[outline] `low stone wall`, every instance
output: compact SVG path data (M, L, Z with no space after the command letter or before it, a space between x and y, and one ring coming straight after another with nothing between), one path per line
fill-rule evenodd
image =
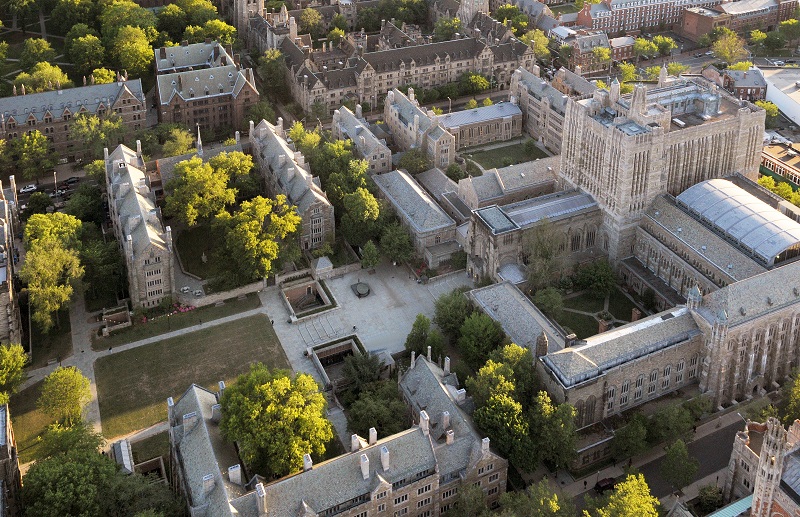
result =
M294 271L289 272L275 275L275 284L279 285L299 279L311 276L311 269L306 267L305 269Z
M216 293L209 294L201 297L196 297L189 293L178 293L176 296L176 301L184 305L199 307L211 305L226 300L240 296L260 291L267 287L265 281L260 280L235 289Z
M360 262L349 264L335 268L322 274L318 275L318 279L325 279L338 278L350 273L358 271L362 269Z

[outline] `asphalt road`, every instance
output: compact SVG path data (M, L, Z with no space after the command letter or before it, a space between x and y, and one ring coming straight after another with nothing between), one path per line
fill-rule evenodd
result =
M744 424L740 421L736 421L732 424L721 428L713 433L690 443L688 447L690 455L698 459L700 466L694 480L698 480L715 472L727 466L729 462L736 433L742 429ZM645 476L652 494L659 499L667 496L673 492L673 488L662 478L659 471L663 456L655 460L641 466L639 470ZM587 493L593 497L597 495L592 489L574 498L574 502L579 511L585 507L583 496ZM590 477L590 486L595 482Z

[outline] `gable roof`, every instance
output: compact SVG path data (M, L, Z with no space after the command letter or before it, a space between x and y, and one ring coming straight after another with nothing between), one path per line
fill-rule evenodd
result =
M376 150L381 149L388 154L390 152L385 142L379 139L372 133L366 120L357 118L346 106L341 106L334 114L334 119L332 124L336 124L343 136L350 139L358 150L363 156L371 156Z
M188 67L202 68L215 67L233 64L233 60L223 46L216 41L157 48L154 49L156 73L164 73L165 71Z
M213 68L209 68L159 75L157 81L159 101L162 105L169 104L174 97L179 96L182 100L196 99L207 97L214 97L222 95L231 95L236 97L247 83L256 91L252 69L241 69L236 65L227 65Z
M373 176L373 180L403 218L411 224L417 232L427 232L451 227L455 228L455 223L427 192L405 171L397 170L383 174Z

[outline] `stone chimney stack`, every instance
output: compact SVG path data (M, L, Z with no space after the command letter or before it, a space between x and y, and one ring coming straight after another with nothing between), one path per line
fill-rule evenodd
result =
M278 117L276 123L276 134L279 136L284 137L283 119L282 117Z
M390 467L390 454L387 446L383 445L380 449L380 454L383 471L388 471Z
M217 400L221 400L224 393L225 387L225 382L223 381L219 381L218 383L218 387Z
M262 515L266 514L266 496L265 489L263 484L259 482L255 486L258 514Z
M415 365L416 360L416 356L415 351L412 351L411 356L410 369L413 369Z
M212 405L212 421L218 423L221 419L221 405L217 403L217 404Z
M444 374L446 375L450 373L450 369L451 365L449 356L446 356L444 360Z
M363 479L366 480L370 478L369 471L369 460L368 456L363 452L360 456L360 466Z
M547 355L549 343L546 335L543 330L537 339L536 346L535 355L537 358L542 356Z
M141 141L137 139L136 142L136 148L137 156L140 157L141 157L142 153L142 150Z
M174 401L173 397L168 397L167 399L168 419L170 426L173 425L173 419L172 421L174 409Z
M454 441L454 430L450 429L446 431L446 444L448 445L452 445Z
M210 493L214 488L215 484L214 475L212 474L207 474L203 476L203 493L206 495Z
M357 104L356 107L356 111L355 116L360 119L363 118L362 109L362 108L361 104Z
M109 152L107 147L105 147L104 150L104 160L107 161L109 156Z
M240 142L240 131L237 130L235 133L235 141L238 145Z
M236 464L228 468L228 474L230 482L240 486L242 485L242 471L240 465Z
M443 413L442 411L442 418L441 422L442 426L443 429L447 429L450 425L450 414L448 411L444 411Z
M368 441L369 445L374 445L377 441L377 432L375 427L371 427L369 430L369 436Z
M486 437L482 439L481 444L481 449L484 453L489 451L490 443L490 438Z
M429 435L430 423L430 419L426 411L422 410L420 413L420 419L419 426L425 436Z
M311 457L310 454L306 453L303 457L303 471L305 472L311 470L313 467L313 462Z
M351 437L351 451L354 452L358 451L361 447L360 446L360 440L357 434L352 434Z
M249 123L249 135L253 136L254 134L254 125L255 127L254 121L250 120Z
M429 362L432 362L432 358L431 356L432 352L432 348L433 347L429 346L427 348L427 358Z

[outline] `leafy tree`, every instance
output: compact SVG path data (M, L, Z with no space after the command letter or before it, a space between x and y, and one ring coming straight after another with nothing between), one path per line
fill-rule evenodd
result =
M103 208L102 197L100 189L98 186L87 183L79 184L79 186L66 203L64 209L65 213L73 216L83 222L92 222L100 226L105 221L105 212Z
M441 295L435 302L435 310L433 321L451 340L456 339L461 328L468 316L473 312L473 308L468 298L464 295L465 289L457 288L449 293Z
M393 223L388 225L383 229L380 240L380 247L382 252L391 260L395 262L404 262L408 260L412 257L414 250L408 233L403 226L398 223Z
M493 17L504 24L508 21L511 21L514 35L519 36L525 33L528 27L529 20L527 15L520 10L517 6L510 4L506 4L498 7L493 14Z
M684 73L685 73L689 70L688 66L678 62L673 62L668 64L667 65L667 70L669 75L675 76L679 76Z
M194 226L200 220L206 220L212 217L224 209L226 205L232 205L235 201L236 190L228 187L229 176L222 174L216 174L210 163L204 162L202 158L196 156L175 165L174 176L167 184L165 188L172 193L166 198L165 213L170 216L176 216L189 226Z
M573 47L567 44L564 44L559 47L559 59L565 64L569 62L573 54Z
M712 45L712 49L716 56L728 63L733 63L742 60L747 57L748 53L746 49L744 40L732 31L724 34Z
M338 46L340 42L344 39L345 35L345 31L339 28L334 28L327 34L327 39L333 44Z
M410 175L415 175L430 169L431 167L431 163L424 150L417 148L405 152L398 162L398 168L407 170Z
M183 30L188 24L188 18L186 12L179 6L173 3L165 6L157 15L157 27L159 31L167 32L173 40L178 40L182 34Z
M115 38L112 41L110 48L110 55L121 69L127 70L132 76L138 76L148 71L153 57L153 52L145 30L139 27L125 26L117 30Z
M486 107L494 105L491 99L492 98L486 97L482 102L482 106Z
M75 39L71 47L69 55L75 66L75 69L78 74L90 74L93 69L100 67L103 63L105 54L105 50L101 41L98 37L90 34L85 36Z
M194 136L188 130L180 128L172 128L169 132L166 142L163 143L162 151L165 157L177 156L190 153L194 150Z
M366 179L369 165L366 160L350 160L346 168L340 171L334 171L329 174L326 184L326 190L331 201L337 210L344 210L343 202L344 197L360 188L365 188L367 185Z
M592 53L594 57L598 62L603 63L607 63L611 61L611 49L607 47L596 47L592 49Z
M142 29L142 33L148 28L155 29L157 25L157 18L153 12L140 6L131 0L111 0L111 2L105 5L101 11L98 18L99 23L105 43L109 47L112 42L120 40L119 33L125 27L137 28ZM128 32L129 35L134 33Z
M658 51L661 56L668 56L673 49L679 48L675 41L671 38L667 36L657 35L652 38L652 43L656 46Z
M347 413L348 430L361 436L367 436L369 428L374 427L382 436L386 436L401 432L408 428L407 407L398 390L395 382L391 381L369 383L360 393L358 397L350 406Z
M204 37L207 37L219 42L224 45L233 45L236 40L237 32L235 27L219 19L215 19L211 20L208 20L203 26Z
M624 94L628 94L633 92L633 87L634 86L629 83L622 83L620 86L620 93L624 95Z
M649 40L642 37L639 37L635 39L633 47L633 51L637 58L637 62L644 56L650 56L654 55L658 52L658 48L656 44Z
M460 349L464 355L466 361L472 365L478 365L487 357L490 352L500 346L504 340L505 336L500 325L488 316L482 313L474 313L466 318L460 330L460 336L458 343Z
M366 188L360 187L356 191L346 194L343 198L343 204L345 212L341 220L342 231L345 237L351 244L360 245L364 245L373 236L373 227L380 214L380 207L375 197Z
M434 40L439 42L444 41L448 41L452 39L456 33L460 33L462 30L462 24L460 19L456 17L451 18L447 17L441 17L436 23L434 27Z
M526 411L527 411L533 402L539 390L539 385L536 372L534 359L531 350L512 343L499 348L489 354L489 359L496 362L501 363L510 368L513 373L514 393L515 398L520 401Z
M722 489L716 485L710 484L711 485L706 485L700 488L697 500L698 507L701 512L706 515L715 511L723 505L723 496Z
M461 179L465 178L467 176L464 170L457 164L453 163L453 164L449 165L445 172L446 175L453 181L457 182Z
M314 9L309 7L300 12L299 26L301 33L310 33L314 39L318 39L321 35L322 27L322 18L320 12Z
M448 517L488 517L492 515L487 506L486 499L486 495L480 487L475 485L463 485L465 486L459 487L455 501L451 509L441 515Z
M535 229L526 236L523 242L523 252L528 269L528 282L532 289L540 289L546 287L550 284L561 267L560 258L562 252L560 248L560 240L550 220L543 220Z
M475 410L473 417L477 426L487 434L503 456L509 457L510 461L523 470L535 469L538 462L537 449L532 443L528 421L525 417L521 404L508 394L502 393L494 393L489 398L486 404Z
M47 209L53 205L53 203L49 196L43 192L35 192L30 195L26 208L20 216L23 221L27 221L33 214L43 214L47 213Z
M445 346L445 340L443 335L437 328L432 328L427 337L425 344L425 354L430 346L432 360L437 361L442 360L445 353L444 344Z
M651 495L649 488L643 474L629 475L623 482L617 484L606 505L596 510L595 517L658 517L659 500Z
M465 383L467 389L471 395L476 407L481 407L485 406L493 395L506 395L516 399L520 397L514 397L516 387L513 369L508 365L502 362L489 359L477 372L474 377L468 377ZM523 407L520 403L520 411Z
M17 139L12 140L11 145L11 153L17 157L16 164L17 169L21 172L22 177L29 180L33 179L37 179L50 170L55 166L55 157L52 152L49 140L38 129L31 132L25 132Z
M67 426L57 423L49 425L43 436L36 458L38 460L59 456L67 456L71 451L96 452L106 442L100 433L96 433L90 425L81 419L71 426Z
M56 56L55 51L47 40L40 38L26 38L23 43L23 47L20 56L20 66L25 70L30 70L36 64L42 62L50 62L54 60Z
M378 355L370 353L362 354L358 353L347 356L342 367L342 377L351 390L357 394L361 392L367 385L379 381L385 365L382 359Z
M548 61L551 57L551 53L549 47L550 41L541 29L535 29L525 33L520 37L520 41L530 46L534 51L535 56L542 61Z
M560 496L553 492L546 480L542 480L538 483L530 485L524 492L506 492L500 497L501 517L574 517L576 513L575 506L569 498Z
M618 67L621 75L619 80L622 82L628 82L636 80L636 67L633 63L623 62L618 65Z
M76 252L65 248L60 242L54 239L44 239L37 242L28 249L25 263L20 270L20 278L28 284L29 299L33 310L32 319L44 332L48 332L53 325L52 313L58 311L68 303L73 292L73 284L77 282L83 274L83 270Z
M176 4L187 14L188 18L187 22L191 25L202 26L208 21L218 18L217 8L212 3L210 0L177 0Z
M637 413L630 420L625 426L615 431L612 444L613 456L619 459L635 456L643 452L648 449L647 438L647 423L646 418Z
M766 113L766 117L769 125L778 117L779 113L778 107L773 103L769 101L762 100L758 100L754 102L758 107L764 109Z
M121 118L118 114L113 113L108 116L102 117L91 114L78 114L69 130L69 134L70 138L79 141L83 147L90 151L93 158L97 159L101 157L104 148L110 148L117 144L126 130ZM76 43L76 49L80 41L80 38Z
M276 117L275 112L271 104L265 100L260 100L259 102L249 107L247 113L246 120L249 121L251 120L257 123L262 120L266 120L271 123L276 122Z
M372 269L378 264L380 260L380 256L377 248L375 244L370 239L364 246L362 252L362 268L367 269Z
M203 41L205 38L205 31L202 26L194 25L187 25L181 37L182 40L186 40L190 43L197 43Z
M318 148L322 137L318 131L309 131L304 128L302 122L295 121L288 132L289 137L304 154L309 155L312 161L311 165L316 174L322 178L320 169L324 168L325 162L331 159L337 159L336 167L325 169L323 184L327 184L326 183L331 170L337 170L338 167L347 167L352 156L352 144L341 140L336 141L329 146L327 142L319 152L315 152Z
M381 18L377 9L370 7L358 9L358 12L356 22L356 27L362 28L368 32L373 32L380 29Z
M657 444L666 440L680 437L686 435L693 425L692 414L678 403L660 410L651 416L648 426L648 441L653 444Z
M0 43L0 60L5 61L8 55L9 43L4 41Z
M785 400L785 407L782 420L784 424L789 425L797 419L800 419L800 382L797 381L800 377L800 370L794 369L781 391Z
M250 371L239 376L234 384L226 389L220 401L222 409L220 428L225 439L237 442L240 456L253 471L271 478L275 478L300 470L303 464L303 455L307 453L322 455L326 449L325 445L333 438L332 424L325 418L326 401L314 379L308 374L298 373L292 379L287 371L276 370L270 371L263 363L251 364Z
M726 69L730 70L743 71L748 71L753 65L753 63L749 61L741 61L731 65Z
M426 351L426 343L429 335L431 322L424 314L418 314L414 322L405 342L405 349L409 352L414 351L418 355L425 355Z
M576 409L568 403L554 405L546 391L540 391L536 397L531 412L531 430L536 434L542 461L557 469L566 466L575 456L575 446L577 437L575 423Z
M72 87L73 83L69 79L67 75L57 66L46 62L39 62L33 66L30 72L23 72L17 75L12 83L20 90L24 84L26 94L35 93L58 89L58 87L65 88Z
M91 399L90 382L76 367L63 367L59 366L44 379L40 397L37 401L37 407L49 415L69 425L80 420L83 408Z
M90 35L98 36L100 34L88 25L84 23L77 23L71 26L64 39L64 51L69 56L73 42L78 38Z
M689 411L693 420L699 420L703 415L711 413L713 410L713 404L711 398L707 396L698 396L683 403L683 407L688 411Z
M45 241L54 240L66 247L75 247L78 241L79 234L81 227L81 221L70 215L56 212L51 214L38 214L31 217L25 227L23 237L26 250L30 250L40 241Z
M220 251L225 260L220 262L225 264L224 273L233 281L245 280L250 281L268 276L272 269L273 261L278 259L281 245L286 246L284 241L289 235L293 235L301 220L294 207L287 204L286 196L278 195L273 201L259 196L241 203L239 211L232 215L223 212L217 216L216 223L225 230L224 244Z
M27 376L24 369L28 358L23 347L19 344L4 344L0 346L0 403L7 404L11 394L15 393L21 384L26 380Z
M786 38L790 43L800 38L800 22L796 19L791 19L780 22L779 31L783 33Z
M593 295L602 298L609 294L613 290L616 285L616 277L610 264L605 258L580 267L576 276L577 283L581 288L590 290Z
M48 24L48 29L52 28L62 35L67 34L76 24L89 24L94 25L95 11L94 1L90 0L59 0L53 9L50 14L50 24Z
M331 20L331 27L339 29L344 32L347 32L349 28L347 20L344 15L339 14L335 14Z
M80 251L80 259L85 271L84 285L87 289L87 293L95 299L107 296L112 297L117 295L119 288L125 277L125 268L117 244L113 241L107 242L97 239L83 244ZM70 201L76 198L73 196Z
M699 462L694 458L689 455L687 447L683 440L678 439L666 449L666 454L660 466L661 474L677 491L690 484L696 473L699 467Z
M480 93L490 88L489 80L477 73L470 72L462 74L459 80L459 88L462 95L467 95Z
M551 287L546 287L546 288L538 290L533 297L533 301L536 306L551 317L557 317L563 308L563 297L557 288Z
M107 68L96 68L92 71L91 75L94 79L95 84L109 84L115 81L116 77L115 72Z
M472 109L477 108L478 104L476 99L472 97L465 105L465 110L469 110Z
M759 45L763 44L767 37L766 33L758 29L755 29L750 32L750 40L751 44L755 45Z
M766 48L773 51L778 50L786 46L786 40L782 33L778 31L772 31L768 33L767 32L767 36L763 43Z
M102 185L106 184L105 183L105 164L103 160L94 160L85 165L85 169L87 177L97 182Z

